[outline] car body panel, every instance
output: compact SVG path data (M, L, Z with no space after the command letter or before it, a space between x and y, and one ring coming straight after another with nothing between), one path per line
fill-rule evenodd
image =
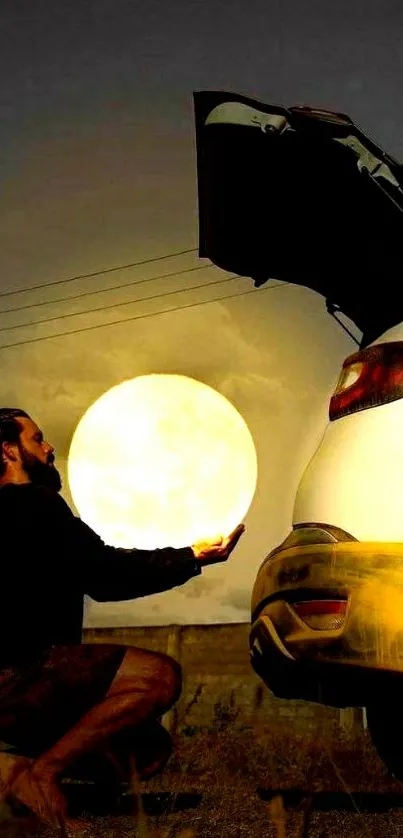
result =
M344 702L353 705L355 688L350 671L367 672L367 680L360 675L363 689L383 674L403 673L403 544L349 541L295 544L295 530L285 542L269 554L258 572L252 595L252 623L250 637L253 664L269 688L282 695L281 674L283 663L295 668L291 698L316 698L306 694L306 668L316 671L317 690L325 684L325 672L331 671L333 680L328 683L326 703L335 703L343 685ZM308 627L293 608L296 603L318 599L345 599L347 606L341 628L323 631ZM257 665L252 652L257 641L255 655L260 651L260 659ZM361 694L358 703L365 703Z
M327 424L322 440L303 475L297 490L293 514L293 524L314 521L328 522L349 532L361 541L403 542L403 491L402 486L403 464L403 400L401 397L390 402L365 409L337 419ZM378 339L372 346L403 341L403 324L400 324Z
M294 659L314 655L322 659L329 659L328 646L343 648L343 662L403 670L403 543L355 542L316 544L291 547L279 551L262 565L253 591L252 608L256 615L276 613L277 626L283 641ZM287 601L296 602L295 592L299 599L310 599L313 591L317 598L323 593L328 597L347 597L348 604L344 627L330 632L311 629L292 613ZM286 606L281 614L277 606L280 602Z
M297 491L293 515L293 523L320 521L330 523L350 532L361 541L403 541L403 503L402 492L403 458L403 399L395 402L364 411L357 415L347 416L327 425L322 441L307 467L303 475Z

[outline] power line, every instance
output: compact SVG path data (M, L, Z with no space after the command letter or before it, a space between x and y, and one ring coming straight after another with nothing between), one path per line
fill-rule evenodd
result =
M30 304L7 309L0 311L0 315L12 313L58 303L68 301L72 301L87 296L92 296L111 291L142 284L161 279L165 277L170 277L201 270L205 270L215 266L211 265L203 265L195 267L171 272L166 274L162 274L152 277L146 278L139 280L133 280L129 282L117 285L86 292L82 292L78 294L37 303Z
M180 310L195 307L251 294L257 295L289 283L285 282L278 282L277 284L264 288L258 290L252 289L248 291L225 296L195 303L190 303L183 306L178 306L147 314L136 315L102 324L93 325L73 330L26 340L0 346L0 350L44 341L65 336L72 335L97 329L109 326L118 325L132 321L149 318L155 316Z
M110 273L157 262L163 260L196 252L197 248L192 248L183 251L170 253L159 257L155 257L122 265L113 266L109 268L103 269L88 273L79 274L75 276L59 280L49 283L44 283L26 288L12 291L0 292L0 298L42 289L69 283L79 280L104 275Z
M29 327L36 325L41 325L67 318L81 316L87 314L98 313L107 310L125 306L140 302L156 299L176 294L224 283L231 281L235 278L239 278L237 274L224 279L216 280L198 285L182 289L176 289L172 291L156 294L121 302L116 302L87 310L48 317L12 326L0 327L0 333L2 332Z

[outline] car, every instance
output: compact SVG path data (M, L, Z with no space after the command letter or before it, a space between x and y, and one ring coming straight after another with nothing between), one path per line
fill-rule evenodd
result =
M224 269L252 279L258 287L270 278L305 285L323 296L330 315L345 315L361 333L357 349L345 359L329 407L329 420L320 444L302 476L295 500L292 527L284 542L271 550L258 571L252 594L250 644L252 666L270 690L282 698L307 700L338 707L365 707L373 743L394 776L403 780L403 725L401 710L403 691L403 287L396 270L403 227L403 167L375 143L347 115L306 105L289 108L267 105L239 94L211 91L194 93L199 207L199 254Z
M390 676L403 672L403 519L401 515L403 462L403 358L403 325L392 329L377 341L345 359L329 409L330 420L320 444L302 476L295 499L292 531L283 543L270 552L260 567L253 590L251 644L253 663L270 685L273 659L277 655L289 663L295 697L313 700L327 699L330 704L363 706L371 695L385 688ZM312 675L312 681L303 673L305 661ZM278 668L273 681L280 677ZM274 690L282 691L280 682Z

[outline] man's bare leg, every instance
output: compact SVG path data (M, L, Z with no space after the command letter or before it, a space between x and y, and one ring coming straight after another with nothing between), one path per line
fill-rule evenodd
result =
M135 728L127 728L115 735L99 746L92 752L91 759L99 754L113 767L116 778L127 780L129 779L131 757L135 757L137 771L140 779L147 780L162 771L172 754L173 749L172 738L159 719L154 718Z
M138 649L128 649L114 679L102 702L95 706L87 713L54 745L37 759L30 768L20 773L11 788L12 795L24 803L46 821L57 823L66 816L66 800L57 783L58 777L66 767L78 757L89 751L112 735L129 726L134 727L163 714L169 710L179 697L181 686L181 673L179 665L167 656Z
M31 766L32 760L29 759L23 756L17 756L7 752L0 752L0 798L1 800L17 777L19 773L25 770Z

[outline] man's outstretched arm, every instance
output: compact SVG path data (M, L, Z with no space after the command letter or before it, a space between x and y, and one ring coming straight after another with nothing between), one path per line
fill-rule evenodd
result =
M118 548L104 544L97 534L81 520L73 516L71 524L76 559L81 565L84 592L97 601L114 601L129 600L168 590L183 584L193 577L201 573L203 565L226 561L244 531L244 525L239 525L229 537L199 543L185 548L167 548L151 550Z

